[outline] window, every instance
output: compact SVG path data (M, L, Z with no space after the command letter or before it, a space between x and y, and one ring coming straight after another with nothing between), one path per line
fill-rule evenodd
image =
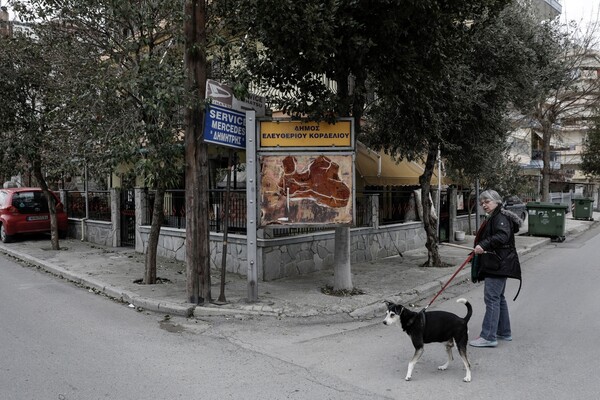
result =
M12 200L12 205L17 208L20 213L47 213L49 212L47 199L42 192L28 191L30 192L19 192L14 194Z

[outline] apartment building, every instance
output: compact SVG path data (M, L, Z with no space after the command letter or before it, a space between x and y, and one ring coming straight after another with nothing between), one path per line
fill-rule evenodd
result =
M0 36L11 36L15 35L22 34L30 36L34 35L33 29L31 24L15 20L10 20L10 15L6 6L0 6Z
M569 116L563 119L558 129L557 140L552 147L554 151L554 160L560 164L560 176L565 180L577 183L588 183L592 181L583 174L580 168L584 141L590 128L593 111L582 103L593 102L597 103L600 96L600 91L597 91L580 100L579 107ZM589 53L578 70L574 72L583 85L589 84L589 81L596 81L600 80L600 50L596 50Z
M0 6L0 36L10 36L11 32L11 25L9 21L9 14L6 6Z
M580 105L561 117L555 129L555 133L551 139L550 168L552 172L551 183L551 191L558 191L571 190L581 192L585 186L588 194L596 191L598 180L587 178L580 168L584 141L590 128L590 119L592 112L582 103L598 100L599 93L591 93L589 97L580 100ZM515 116L514 121L518 121L509 139L511 147L511 155L519 160L525 175L541 178L541 170L543 166L542 155L543 142L535 123L522 118L522 116ZM600 50L590 53L577 70L573 72L583 86L587 81L600 79ZM557 0L537 0L532 2L540 21L557 18L562 13L562 6Z

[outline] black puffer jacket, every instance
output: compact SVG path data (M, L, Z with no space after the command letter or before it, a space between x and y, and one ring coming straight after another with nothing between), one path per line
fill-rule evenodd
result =
M479 268L478 279L482 280L486 277L505 277L517 279L521 282L521 268L515 245L515 234L520 228L523 222L517 215L510 211L503 209L501 205L498 205L481 228L477 235L475 245L479 245L487 252L478 256Z

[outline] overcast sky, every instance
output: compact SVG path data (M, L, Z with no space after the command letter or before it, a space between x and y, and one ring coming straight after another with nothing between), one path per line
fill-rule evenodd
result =
M587 23L598 20L598 11L600 8L600 0L561 0L562 8L561 22L566 22L572 20L576 21L578 23L582 22Z

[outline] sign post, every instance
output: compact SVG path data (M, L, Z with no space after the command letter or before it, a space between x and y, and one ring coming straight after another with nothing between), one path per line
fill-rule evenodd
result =
M208 79L206 83L206 98L211 98L211 103L207 106L204 131L204 141L213 144L229 147L229 163L225 208L225 230L223 240L221 282L221 292L218 302L225 303L224 286L227 245L230 186L231 160L232 149L247 150L247 215L248 289L248 301L254 302L258 300L258 291L257 284L258 280L256 240L257 236L256 183L256 129L255 125L256 115L264 116L266 109L264 97L249 93L242 101L236 98L232 88L219 82Z
M246 111L246 130L247 134L246 147L246 191L247 213L247 259L248 265L247 276L248 302L256 302L258 299L258 277L257 254L257 231L258 227L257 220L257 207L256 203L257 199L257 165L256 160L257 156L256 145L256 122L255 111Z

